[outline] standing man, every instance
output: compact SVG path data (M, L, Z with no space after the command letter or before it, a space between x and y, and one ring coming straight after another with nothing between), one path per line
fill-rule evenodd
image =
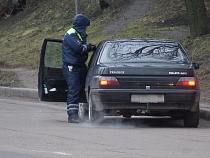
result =
M87 68L85 64L88 58L88 52L93 51L95 51L96 47L95 45L87 44L86 37L87 39L86 29L90 24L90 19L86 16L82 14L77 14L74 18L72 28L68 30L64 37L62 45L62 59L63 63L62 68L63 74L67 83L68 87L67 98L67 106L68 122L73 123L79 123L79 118L78 113L79 105L78 105L81 97L83 97L79 94L84 94L84 84L87 72Z

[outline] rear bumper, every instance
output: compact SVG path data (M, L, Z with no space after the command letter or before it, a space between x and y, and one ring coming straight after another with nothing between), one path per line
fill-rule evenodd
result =
M98 111L101 111L105 109L148 109L148 105L151 111L152 110L156 110L154 111L163 110L183 110L196 111L197 107L199 106L200 96L200 91L198 90L174 90L176 89L170 90L135 90L137 89L131 90L122 90L113 89L115 90L97 89L92 89L90 92L90 96L91 96L94 109ZM135 103L131 102L131 94L163 94L164 96L164 102L162 103Z

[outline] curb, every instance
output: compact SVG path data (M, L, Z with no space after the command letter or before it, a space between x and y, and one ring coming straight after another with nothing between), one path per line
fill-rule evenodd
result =
M18 88L4 87L0 87L0 96L9 97L16 97L25 98L38 99L38 90L36 89L22 88ZM200 118L210 121L210 109L206 108L200 108Z
M4 87L0 87L0 96L9 97L16 97L25 98L38 99L38 90L36 89L22 88L18 88Z

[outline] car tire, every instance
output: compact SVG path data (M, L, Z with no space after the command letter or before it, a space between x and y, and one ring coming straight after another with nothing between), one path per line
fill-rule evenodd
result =
M78 115L80 119L84 122L88 120L88 110L84 107L86 106L84 105L88 103L79 103L79 108Z
M199 111L199 107L196 111L196 112L187 111L185 114L184 119L184 126L187 127L192 127L197 128L199 124L199 113L200 115Z
M89 122L92 123L102 123L104 119L104 117L103 112L97 111L93 109L93 105L92 100L89 94L88 104L89 108L89 116L88 114L89 118Z

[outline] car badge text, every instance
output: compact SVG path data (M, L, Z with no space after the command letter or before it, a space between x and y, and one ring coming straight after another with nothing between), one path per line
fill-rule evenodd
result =
M125 74L125 71L112 71L108 72L111 74Z
M187 72L169 72L169 74L174 75L187 75Z

